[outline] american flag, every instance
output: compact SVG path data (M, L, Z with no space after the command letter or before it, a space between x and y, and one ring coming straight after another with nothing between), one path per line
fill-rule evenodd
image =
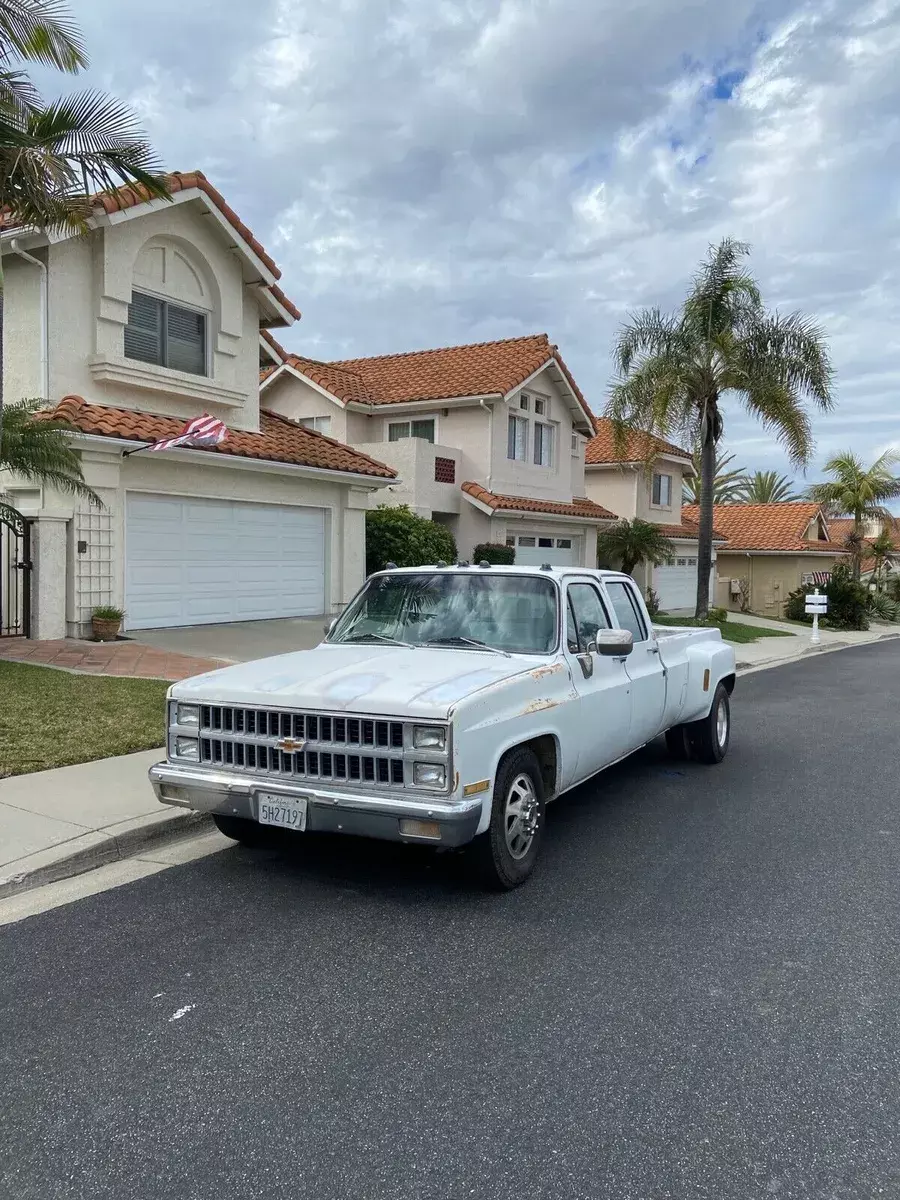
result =
M147 447L148 452L167 450L180 445L193 448L219 445L227 436L227 426L221 421L205 413L187 422L182 430L177 436L158 441Z
M816 585L825 585L831 580L831 572L812 572L812 582Z

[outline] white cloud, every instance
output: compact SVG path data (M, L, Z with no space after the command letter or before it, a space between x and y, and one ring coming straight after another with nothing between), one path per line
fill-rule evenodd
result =
M826 326L838 371L838 408L816 424L820 461L849 444L867 457L897 437L895 413L900 385L900 300L898 293L900 98L895 67L900 46L899 0L693 0L676 6L664 0L430 0L259 1L248 22L246 4L164 0L148 10L107 0L82 0L79 12L95 61L94 80L136 103L170 166L204 168L281 263L286 288L305 317L283 340L321 356L381 352L546 329L557 342L595 408L603 405L611 338L629 306L676 303L708 243L729 232L754 244L753 264L771 304L804 310ZM787 467L783 454L746 417L729 413L728 435L750 467Z

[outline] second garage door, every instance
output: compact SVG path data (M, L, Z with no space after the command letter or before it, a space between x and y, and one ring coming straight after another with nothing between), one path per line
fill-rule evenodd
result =
M515 563L520 566L540 566L546 563L556 566L572 566L580 563L581 537L567 537L563 538L547 537L537 533L507 537L507 544L514 545L516 554Z
M325 509L285 507L240 502L130 493L126 501L125 627L133 630L322 614L325 610Z

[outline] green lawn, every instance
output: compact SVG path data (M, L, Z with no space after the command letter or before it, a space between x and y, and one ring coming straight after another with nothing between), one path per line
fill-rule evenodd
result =
M164 742L165 708L164 701L168 684L162 681L78 675L43 667L0 661L0 776L17 775L162 746Z
M728 620L720 628L724 639L734 643L746 644L755 642L761 638L796 636L788 631L770 629L766 629L738 621ZM693 617L672 617L661 614L653 618L655 624L667 626L678 626L695 627L696 623ZM708 623L702 627L716 628L713 623Z

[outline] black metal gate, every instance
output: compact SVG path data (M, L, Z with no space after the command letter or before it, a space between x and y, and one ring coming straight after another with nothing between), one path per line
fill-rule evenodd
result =
M11 507L0 502L0 637L30 637L31 593L30 524L23 515Z

